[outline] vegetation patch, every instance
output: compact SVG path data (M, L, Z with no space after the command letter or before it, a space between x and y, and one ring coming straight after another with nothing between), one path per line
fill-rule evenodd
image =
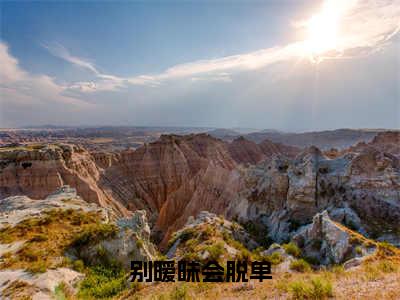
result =
M11 282L2 292L2 297L4 297L4 299L12 299L25 300L32 299L32 295L37 289L37 288L23 281L18 280Z
M42 216L32 218L22 221L13 227L3 228L0 232L0 242L5 244L20 241L26 241L22 247L13 255L3 255L3 260L0 265L0 269L17 269L22 268L34 273L40 272L44 272L48 269L68 265L69 263L64 256L64 251L72 245L80 245L87 242L107 237L111 235L115 230L114 225L100 223L98 214L94 212L85 212L71 209L65 210L56 209L44 212Z
M299 257L300 257L302 253L300 249L295 243L291 242L287 244L283 244L282 246L285 250L287 254L291 255L298 258Z
M79 288L78 297L85 299L100 299L109 298L114 296L118 294L127 288L128 284L128 280L127 275L121 267L116 264L107 266L99 265L89 268L86 272L86 276L84 280L80 283Z
M317 300L321 299L325 299L333 297L333 290L332 283L327 279L320 276L315 277L308 281L302 279L295 281L290 284L289 289L292 299L313 299Z
M310 272L311 270L310 264L303 259L300 259L292 261L290 265L290 269L295 271L304 273L305 272Z

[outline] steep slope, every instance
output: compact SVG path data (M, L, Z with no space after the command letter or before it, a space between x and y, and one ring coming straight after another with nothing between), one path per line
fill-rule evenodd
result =
M116 202L97 186L97 182L100 178L101 174L101 170L95 163L92 156L87 151L80 147L71 145L62 144L58 145L50 145L33 148L29 147L24 147L16 149L8 149L0 151L0 199L12 195L26 195L34 199L40 199L44 198L63 185L69 185L77 189L79 195L88 202L93 202L105 207L111 207L120 214L125 215L130 214L123 206Z
M350 153L334 159L327 159L318 148L311 147L299 155L293 160L289 160L278 157L269 162L268 161L248 170L245 176L246 188L232 201L227 216L236 216L245 220L250 220L261 223L268 227L271 232L271 238L281 241L287 239L299 225L308 223L316 213L326 209L334 216L335 220L345 223L353 228L366 233L371 237L391 240L396 243L400 243L400 233L397 228L400 215L400 170L399 159L388 153L369 148L360 153Z

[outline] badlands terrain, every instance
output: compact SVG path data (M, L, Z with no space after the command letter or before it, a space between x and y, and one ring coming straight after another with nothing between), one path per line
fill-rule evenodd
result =
M400 251L400 131L342 129L334 131L290 134L273 131L239 133L235 130L160 128L106 128L43 128L0 131L0 292L5 299L95 299L104 298L127 299L249 299L322 299L326 298L375 299L400 299ZM222 263L230 259L253 260L269 260L273 265L273 280L263 282L207 284L193 283L127 284L130 260L153 260L166 258L177 260L183 259L203 261L216 260Z

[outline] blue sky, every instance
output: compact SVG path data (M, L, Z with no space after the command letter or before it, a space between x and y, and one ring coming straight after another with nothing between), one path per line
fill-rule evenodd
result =
M0 72L0 127L43 124L72 125L145 125L274 128L293 131L328 129L342 127L381 127L398 128L400 123L399 33L400 5L398 1L300 1L204 1L82 2L78 1L58 2L1 2L0 57L2 68Z

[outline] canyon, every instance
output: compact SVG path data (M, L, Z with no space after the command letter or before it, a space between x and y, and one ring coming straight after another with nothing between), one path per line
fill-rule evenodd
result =
M360 141L347 148L322 150L316 146L298 147L265 140L257 143L240 136L227 141L205 133L193 133L184 135L166 134L137 148L114 151L95 150L78 144L57 142L16 144L0 147L0 295L13 298L52 299L62 287L62 294L84 299L116 296L120 299L146 298L147 294L127 285L126 276L131 260L183 259L199 261L217 260L222 264L227 260L266 260L272 263L274 278L285 281L317 272L333 272L333 266L340 266L355 280L362 274L370 274L370 266L389 264L394 271L400 260L400 233L399 228L400 208L400 131L380 132L368 141ZM267 287L276 296L289 297L288 290ZM237 287L231 287L235 297L247 298L247 290L236 292ZM142 288L150 294L159 294L158 288L150 285ZM386 268L384 281L398 276Z
M89 151L81 146L66 144L49 144L10 148L4 147L0 152L0 196L25 195L35 199L42 199L65 184L74 187L83 199L111 209L117 216L128 217L137 209L147 210L154 240L163 248L173 232L181 228L190 216L195 216L201 211L208 211L245 222L251 221L268 230L270 239L280 242L289 239L294 228L310 222L315 214L327 209L341 222L345 223L351 220L353 226L367 235L399 243L399 232L395 229L400 215L400 196L399 131L380 132L368 143L362 142L330 155L313 146L302 149L265 140L258 144L243 137L236 138L229 143L204 133L184 135L161 135L158 140L145 144L137 149L111 152Z

